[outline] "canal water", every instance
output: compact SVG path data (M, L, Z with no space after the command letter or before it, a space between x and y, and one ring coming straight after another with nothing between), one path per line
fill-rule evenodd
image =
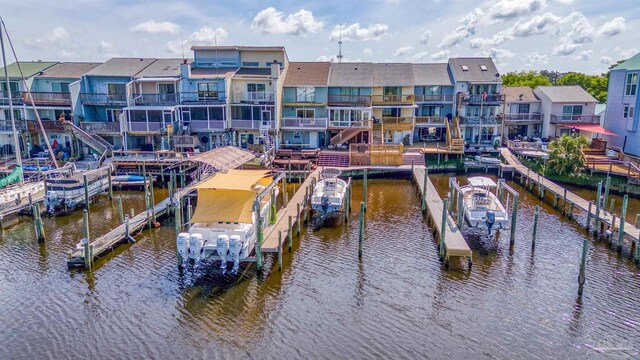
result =
M536 249L531 249L532 213L537 200L514 183L521 196L515 245L510 248L507 231L491 238L470 230L467 235L474 254L472 272L462 260L444 272L438 258L436 243L420 213L418 194L409 180L370 180L363 259L357 260L359 207L355 206L351 222L343 227L303 233L300 240L296 238L292 252L285 251L282 274L276 268L273 257L267 257L266 274L258 276L253 265L244 268L240 276L221 276L214 267L178 269L175 251L175 231L172 222L136 236L137 243L120 247L115 253L99 261L93 273L67 270L66 255L81 236L81 213L45 220L46 243L35 243L32 222L24 221L0 234L0 358L178 358L182 359L257 358L499 358L638 357L640 345L639 271L628 259L609 250L606 244L591 241L587 265L587 279L582 299L577 297L577 279L584 232L575 224L559 219L559 212L542 204ZM91 207L91 233L103 233L118 221L115 207L105 198ZM144 201L141 193L122 192L125 208L142 209ZM446 193L448 175L431 176L442 196ZM362 201L362 183L354 183L354 205ZM156 188L157 198L167 194Z

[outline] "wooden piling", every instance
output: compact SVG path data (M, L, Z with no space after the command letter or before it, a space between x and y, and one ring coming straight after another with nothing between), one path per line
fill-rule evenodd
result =
M365 202L363 201L360 206L360 210L359 235L358 256L360 258L362 257L363 251L363 234L364 222L365 206Z
M556 209L558 208L558 194L556 194L554 193L553 207Z
M634 224L636 228L638 228L640 224L640 214L636 214L635 217L635 224Z
M587 234L590 230L591 216L591 212L593 204L594 203L590 201L588 205L588 209L586 223L586 228Z
M89 270L91 269L92 259L90 248L89 224L88 213L88 209L83 209L83 234L84 250L84 254L85 268Z
M583 242L582 254L581 259L579 276L578 281L579 279L579 285L578 294L580 297L583 293L583 289L584 285L586 279L585 274L586 259L588 251L589 244L586 238Z
M448 203L448 198L445 197L443 200L441 231L439 235L439 257L441 261L444 260L445 254L445 242L447 222L447 218L448 212L447 213Z
M280 231L278 231L278 250L277 248L278 254L277 252L278 260L278 268L280 272L282 269L282 232Z
M463 209L464 211L463 200L463 196L458 190L457 192L457 228L461 228L463 224L464 218Z
M423 213L426 213L427 209L426 202L427 190L428 170L426 166L425 169L423 180L423 185L422 190L423 188L421 207Z
M606 208L606 204L607 204L609 199L609 195L611 183L611 177L609 176L607 176L605 183L604 198L602 206L605 210Z
M113 201L113 194L112 179L111 170L108 170L108 190L109 200Z
M517 215L519 195L515 194L513 198L512 209L511 219L510 238L510 245L513 245L515 241L516 224L517 220Z
M574 203L569 203L569 208L567 217L572 220L573 216Z
M119 222L120 224L124 223L124 217L123 208L122 197L120 196L118 196L116 200L118 213L119 217Z
M538 223L539 215L539 205L536 205L534 211L534 221L533 225L532 244L532 249L535 249L535 244L536 240Z
M182 227L181 224L181 214L182 216L181 202L178 198L174 198L175 214L175 225L176 233L180 233Z
M258 272L262 272L263 266L263 255L261 249L263 238L263 220L260 214L260 205L257 201L254 205L254 211L257 213L256 226L257 224L256 235L257 233L255 249L256 255L256 266Z
M602 188L603 184L602 181L599 181L597 190L596 209L595 217L594 222L594 233L596 237L597 237L600 230L600 216L601 204Z
M35 219L34 221L36 233L36 237L38 242L43 242L45 239L45 235L44 230L43 221L41 217L40 206L37 202L35 205L34 203L34 213Z
M85 204L86 209L90 209L89 201L88 182L87 175L83 173L84 194Z
M288 218L288 235L287 233L288 239L288 247L290 253L292 251L293 241L293 235L292 237L293 229L292 215L289 215Z
M619 231L618 235L617 250L619 253L622 249L622 246L624 238L624 229L626 220L626 216L628 201L628 195L624 195L623 200L621 216L620 221Z
M563 215L566 215L567 213L567 190L568 189L564 188L563 195L563 206L562 211Z
M367 202L368 188L367 190L368 182L368 169L364 169L363 180L363 201L365 205L364 206L364 211L366 211L367 205L366 206Z
M296 205L297 210L296 214L297 228L297 236L300 236L301 232L301 203L297 203L297 207Z
M610 202L609 211L609 212L613 214L615 205L615 200L613 197Z
M149 178L149 182L150 192L149 196L150 198L149 200L151 213L153 222L155 223L156 221L156 217L154 209L155 209L155 202L154 189L153 178L150 174Z

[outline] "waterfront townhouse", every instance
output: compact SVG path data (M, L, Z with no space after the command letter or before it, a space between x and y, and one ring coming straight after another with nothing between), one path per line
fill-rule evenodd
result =
M504 97L501 93L502 81L492 58L450 58L448 64L454 82L456 95L456 113L460 121L466 143L492 145L499 140L500 132L500 120L498 115L503 111L503 101Z
M599 116L595 115L596 99L579 86L538 86L533 90L535 95L541 100L540 110L543 120L541 135L542 138L560 137L563 134L568 134L578 132L586 138L591 139L593 135L593 131L599 127Z
M446 63L427 63L423 64L412 64L415 85L414 90L416 104L413 137L413 142L424 141L444 141L446 138L446 126L445 122L451 120L454 113L454 101L455 99L453 82Z
M315 148L327 146L328 114L327 106L328 96L328 80L331 63L327 62L290 62L283 85L282 117L280 125L281 131L281 148Z
M414 77L412 64L406 63L373 63L373 74L372 103L374 124L373 143L379 143L377 134L381 133L382 144L396 144L403 143L407 145L412 144L413 123L415 110L414 99Z
M84 124L85 128L102 137L116 148L123 148L123 133L126 127L124 122L123 109L128 106L127 86L134 78L140 72L155 61L155 58L113 58L87 72L81 80L70 85L74 112ZM78 94L77 98L74 94Z
M369 63L332 63L329 72L327 108L329 120L328 128L329 136L329 146L333 147L342 145L348 142L367 143L371 142L373 125L372 112L373 65ZM377 120L377 143L382 143L382 134L380 120Z
M535 94L532 88L527 86L509 87L504 86L502 90L505 97L505 111L502 117L504 136L508 139L520 139L529 137L542 138L542 128L543 120L541 112L541 101Z
M639 115L637 110L640 99L638 95L640 64L640 53L610 70L609 76L607 103L604 124L605 129L617 134L606 136L609 145L619 147L625 153L636 156L640 156L640 134L638 130Z

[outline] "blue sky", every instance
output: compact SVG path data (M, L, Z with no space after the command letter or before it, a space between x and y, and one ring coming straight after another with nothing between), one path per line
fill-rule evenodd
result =
M605 72L610 63L631 56L640 51L640 35L632 29L638 29L640 14L639 0L493 0L489 1L447 0L292 1L282 0L277 2L239 0L229 1L140 1L82 0L50 1L38 0L0 0L0 14L4 19L21 60L58 60L62 61L101 60L116 56L175 57L190 56L189 46L197 44L284 45L291 60L308 61L329 60L337 54L337 36L342 33L344 58L351 61L440 62L451 56L492 56L502 72L517 70L544 69L564 71L575 70L591 73Z

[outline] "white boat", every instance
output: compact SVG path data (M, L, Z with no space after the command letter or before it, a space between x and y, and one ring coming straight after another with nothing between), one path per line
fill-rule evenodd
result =
M343 216L345 197L348 185L344 180L338 178L341 170L333 168L327 168L322 171L321 175L321 179L314 188L311 202L311 206L314 212L314 217L313 221L319 225L338 226L341 222Z
M473 158L475 158L475 160L481 163L490 164L498 164L502 163L500 159L491 157L477 155Z
M493 230L502 229L506 229L510 226L507 212L495 194L491 192L492 189L497 188L497 184L491 179L486 177L472 177L468 179L468 185L461 187L463 198L464 215L468 224L472 227L487 229L489 233Z
M110 166L99 169L75 173L69 176L63 176L56 178L47 178L46 182L45 205L49 213L53 214L57 212L61 209L68 210L74 209L77 205L84 204L85 200L84 181L84 175L87 175L87 182L88 196L92 197L108 190L108 175L111 170Z
M270 215L275 218L275 210L268 192L272 189L276 197L278 188L269 186L273 183L273 178L268 171L258 170L230 170L226 173L217 173L210 179L197 186L198 193L197 204L188 233L180 233L177 238L177 249L181 264L187 261L194 264L208 258L221 261L221 267L225 272L229 262L233 264L233 273L237 272L240 262L249 257L254 252L257 236L258 211L262 221L263 229Z

